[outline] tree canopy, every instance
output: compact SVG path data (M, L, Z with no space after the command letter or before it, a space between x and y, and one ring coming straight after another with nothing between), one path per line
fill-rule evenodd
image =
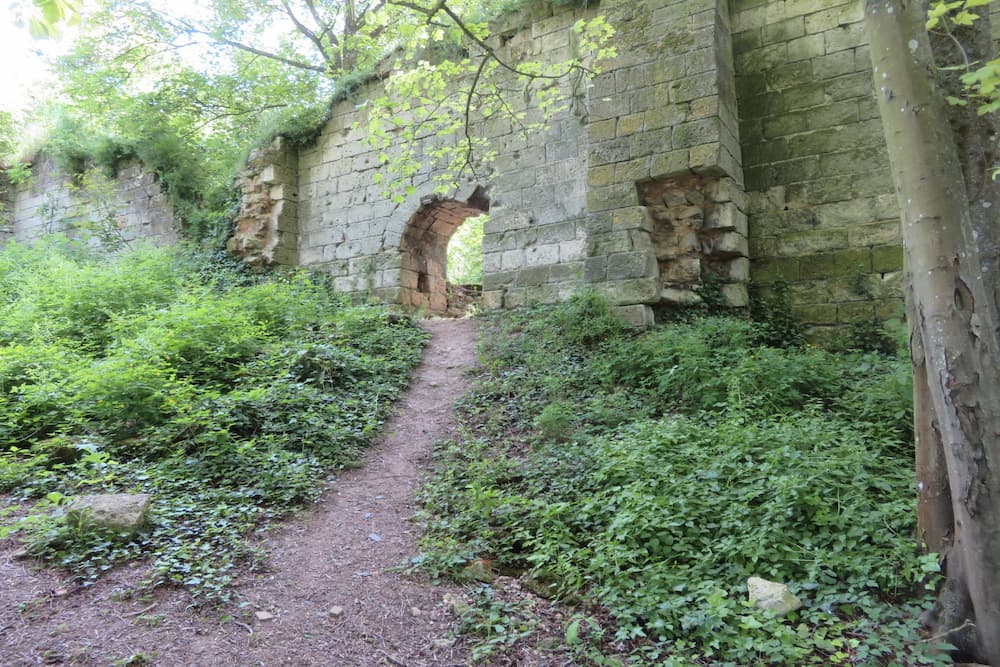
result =
M334 96L349 96L359 85L392 71L412 71L405 84L424 98L437 94L452 98L446 103L435 99L439 132L458 132L473 100L441 85L442 76L468 75L474 88L495 67L526 78L556 78L589 68L610 32L601 21L581 26L581 55L557 67L503 62L487 42L489 19L529 4L530 0L508 0L498 3L481 0L341 0L320 3L313 0L219 0L191 5L152 0L99 0L79 11L79 31L71 52L57 63L61 89L45 113L34 114L48 123L47 150L65 167L78 166L83 159L112 169L124 157L136 155L167 183L183 217L204 216L206 209L225 209L227 187L249 149L280 133L302 143L310 140L325 119ZM375 144L389 140L385 122L400 111L387 98L357 99L370 104ZM35 0L52 32L80 7L71 0ZM406 166L399 161L386 167L402 172ZM457 152L442 159L468 160ZM573 0L557 0L555 4L579 4Z

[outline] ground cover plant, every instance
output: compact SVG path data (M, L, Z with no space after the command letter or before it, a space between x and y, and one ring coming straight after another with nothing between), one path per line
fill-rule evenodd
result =
M32 555L75 574L87 585L123 559L148 558L152 564L146 585L180 584L198 601L223 599L237 563L257 557L245 538L256 527L314 498L324 474L353 464L375 434L418 359L425 334L407 318L377 307L351 305L318 278L302 272L259 277L224 258L182 249L141 249L111 257L66 241L54 240L30 248L11 241L0 253L0 495L10 501L0 508L0 537L14 532ZM69 527L60 519L60 507L76 494L141 491L154 495L148 527L134 535L114 534L91 527Z
M782 346L774 325L729 317L699 317L639 333L628 330L599 298L586 294L561 305L499 316L484 322L480 340L484 370L475 390L462 401L464 437L438 448L436 477L423 491L429 529L419 563L434 574L459 573L468 562L492 562L499 571L523 574L534 588L577 604L578 617L566 627L566 640L582 664L696 665L924 665L950 662L932 639L922 638L917 617L937 579L936 555L921 555L916 543L909 365L894 355L858 351L834 352L797 344ZM746 601L746 578L754 575L787 583L805 605L785 618L751 608ZM601 648L610 642L629 655L625 664ZM784 342L801 340L795 331Z

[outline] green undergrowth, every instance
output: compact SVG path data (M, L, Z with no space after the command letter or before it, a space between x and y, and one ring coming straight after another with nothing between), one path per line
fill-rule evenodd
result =
M416 361L426 335L407 318L381 308L351 305L318 278L303 272L257 277L229 259L180 249L142 249L111 258L61 240L30 248L13 242L0 252L0 493L9 494L20 507L0 510L0 516L26 516L0 529L0 536L16 531L32 555L74 573L87 585L120 560L146 558L152 564L146 586L185 585L197 601L223 599L238 562L253 563L257 556L246 540L252 530L314 498L324 475L353 464L378 430ZM132 536L106 533L89 526L70 528L61 519L61 508L73 495L140 491L154 495L147 528Z
M501 572L524 573L530 586L577 605L578 617L567 626L566 642L582 664L683 665L918 665L948 662L919 634L917 617L937 574L936 558L919 554L914 538L915 516L909 364L891 355L776 345L773 326L728 317L700 317L639 333L625 328L600 299L585 294L557 307L529 310L484 321L480 336L484 373L461 405L465 431L461 439L438 447L436 477L423 492L429 526L419 564L434 575L454 574L472 559L492 559ZM785 618L754 609L746 602L746 579L752 575L786 583L805 605ZM601 648L617 644L628 658L605 656Z

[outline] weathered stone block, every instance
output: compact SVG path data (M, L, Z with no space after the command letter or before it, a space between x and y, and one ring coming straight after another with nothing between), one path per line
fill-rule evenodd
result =
M880 246L872 248L871 253L871 268L874 272L881 273L899 271L903 269L903 249L899 246Z
M708 229L731 230L746 236L748 229L748 222L747 217L733 202L724 202L715 205L708 210L704 222L704 227Z
M65 509L66 524L78 528L93 526L120 532L133 533L141 529L145 522L148 509L152 498L151 494L99 494L78 496L72 499Z
M723 284L721 289L723 300L726 306L733 308L746 308L749 304L749 296L746 284L738 283Z
M862 302L846 303L842 303L837 306L837 317L839 322L847 323L851 322L868 321L872 320L875 315L875 308L874 303L867 301Z
M680 283L691 284L698 283L701 278L701 258L696 256L694 257L677 257L669 260L661 270L661 276L664 281L671 283Z
M776 240L775 255L781 257L785 257L793 255L803 255L832 250L844 249L850 246L847 230L834 229L832 230L819 230L811 232L803 232L783 235Z
M690 156L690 152L686 149L683 150L673 150L667 153L653 155L650 170L650 174L652 178L660 178L689 172Z
M615 304L656 303L659 299L660 283L657 277L603 282L595 285L594 289Z
M634 304L630 305L620 306L615 307L615 313L631 326L635 328L643 329L653 326L655 322L655 318L651 307L643 304Z
M608 257L608 264L607 275L609 281L624 280L656 276L658 272L655 255L649 251L642 251L638 252L627 252L612 254Z
M747 238L744 235L734 231L727 231L707 239L702 242L702 251L704 254L722 257L739 256L748 256L749 250Z
M806 324L832 324L837 322L837 306L834 304L812 304L804 305L794 304L792 310L795 317Z
M897 221L881 222L863 225L856 225L849 228L849 243L853 246L873 246L878 245L901 244L901 224Z
M483 290L480 301L483 308L487 310L496 310L504 307L504 290Z

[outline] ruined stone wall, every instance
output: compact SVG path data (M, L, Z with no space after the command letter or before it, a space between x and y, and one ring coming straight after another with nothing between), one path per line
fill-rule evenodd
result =
M155 175L144 171L138 161L130 161L122 166L114 179L107 179L94 172L82 178L69 176L61 172L52 161L41 157L32 166L31 177L26 182L8 187L5 222L0 229L6 229L6 237L28 242L50 233L63 233L71 236L94 239L107 235L115 242L129 243L141 239L160 244L172 243L178 239L172 206ZM0 234L0 244L6 239Z
M863 3L859 0L731 0L736 71L746 188L749 194L749 222L753 280L766 285L778 279L789 282L797 316L818 329L864 319L893 317L901 314L902 253L898 212L873 86L871 62L863 27Z
M259 152L242 178L246 212L232 247L246 246L253 262L270 253L275 261L300 263L329 271L338 289L440 311L441 247L465 217L489 211L484 240L484 305L495 308L561 300L588 284L609 296L635 322L648 322L652 305L693 301L710 271L720 277L732 305L746 305L747 225L728 6L726 0L607 0L599 7L616 29L617 56L589 86L572 80L562 82L573 101L566 111L549 120L545 130L524 135L506 118L475 119L471 132L487 139L497 159L445 197L435 193L437 172L426 157L448 139L430 135L419 140L417 154L421 166L404 201L394 202L377 179L382 172L377 152L363 142L367 110L354 99L337 104L315 147L299 150L296 169L287 167L291 159L278 145ZM544 5L496 27L493 46L513 63L538 59L554 63L568 59L575 45L574 22L596 11L556 9ZM520 108L528 124L542 118L535 98L527 98ZM294 214L273 216L279 196L290 202L298 195ZM375 83L358 97L380 94ZM499 84L523 88L523 83L500 80Z

